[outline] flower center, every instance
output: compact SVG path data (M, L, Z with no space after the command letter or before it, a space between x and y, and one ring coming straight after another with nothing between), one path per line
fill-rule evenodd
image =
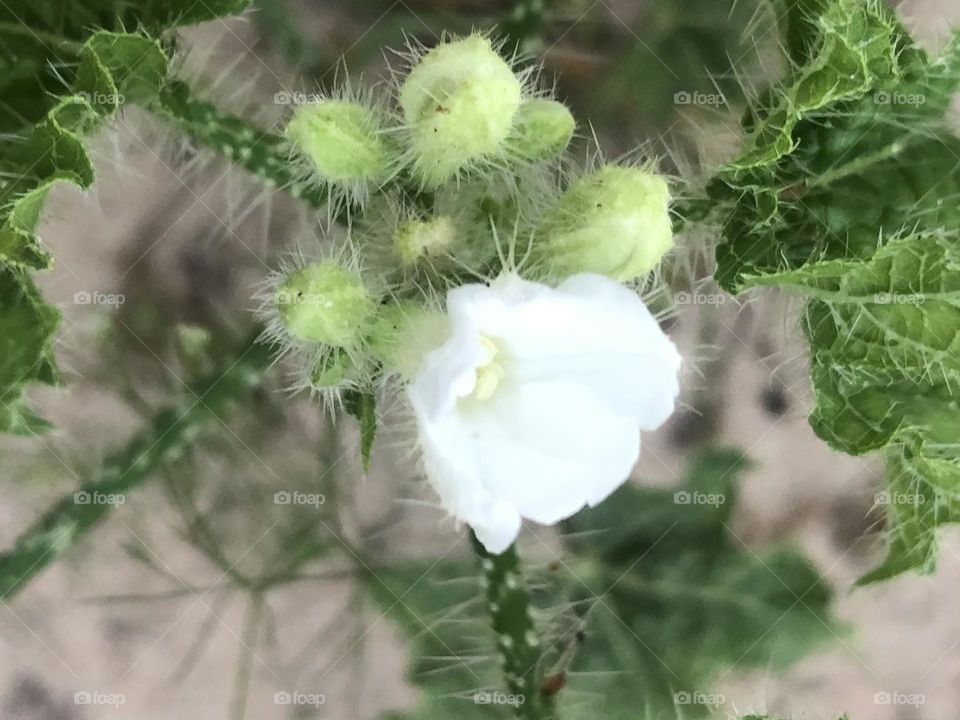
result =
M480 340L485 354L484 362L476 368L476 382L473 394L477 400L485 400L491 397L502 379L506 374L503 366L495 361L499 351L494 342L485 336L481 336Z

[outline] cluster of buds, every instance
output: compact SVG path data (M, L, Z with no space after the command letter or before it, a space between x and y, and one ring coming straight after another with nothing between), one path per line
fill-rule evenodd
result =
M396 375L411 381L425 355L447 339L442 296L450 289L479 278L492 280L506 270L552 285L585 271L626 283L649 274L672 245L669 184L651 166L597 162L573 172L568 150L577 126L568 108L539 86L539 70L502 56L500 48L482 33L460 38L445 37L433 48L414 47L404 56L407 66L393 71L393 82L360 91L349 85L296 107L285 128L293 162L298 163L304 179L327 189L333 216L350 217L348 243L313 262L303 260L273 275L262 299L272 338L286 347L306 351L308 383L317 390L332 391L371 383L375 378Z

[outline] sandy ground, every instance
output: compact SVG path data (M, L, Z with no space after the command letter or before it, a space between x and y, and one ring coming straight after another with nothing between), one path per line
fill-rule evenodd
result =
M404 680L405 648L397 632L343 579L298 584L269 593L257 634L246 632L251 604L246 594L224 589L221 569L180 537L180 524L159 481L142 488L100 528L0 611L0 716L30 720L235 718L235 676L244 655L250 660L247 717L263 720L297 717L365 719L408 704L414 695ZM675 484L691 449L707 440L744 448L756 464L744 477L735 533L751 549L786 540L804 548L838 592L837 614L850 628L830 650L809 658L782 676L731 669L719 682L730 712L767 711L793 717L949 720L960 702L960 620L951 603L960 587L960 536L945 533L939 572L927 578L906 577L871 588L852 590L853 581L883 553L873 505L883 468L876 462L837 455L814 436L804 420L811 403L802 348L788 318L795 307L770 295L743 307L728 299L717 308L686 308L671 331L688 356L704 359L687 381L687 406L663 430L647 438L637 481L661 485ZM119 292L145 284L182 320L202 311L233 315L250 307L250 290L288 241L307 231L284 201L272 201L217 163L185 173L168 137L132 113L119 131L96 145L101 173L94 196L58 190L42 233L58 264L43 280L44 292L66 312L58 351L67 375L67 388L32 393L58 431L42 440L2 440L4 497L0 505L0 542L6 547L50 502L95 470L98 458L121 445L142 420L112 389L116 376L143 377L142 393L156 400L178 385L176 368L165 370L150 354L126 352L122 372L105 365L99 349L110 308L76 305L74 292ZM399 512L400 524L383 542L383 553L442 554L460 537L422 500L402 448L385 444L367 478L349 492L351 509L336 530L345 540ZM235 483L308 474L316 461L317 438L329 435L314 406L300 397L286 402L287 421L266 446L248 447L258 426L231 420L229 447L201 465L212 503ZM206 49L225 67L240 56L239 72L270 85L260 61L244 48L256 45L253 27L241 23L221 32L221 42ZM932 43L960 13L956 2L914 1L902 10ZM268 541L244 525L235 558L269 565ZM355 438L348 428L336 447L341 483L356 484ZM323 704L294 715L274 694L296 690L324 695ZM182 593L174 598L104 602L102 597L172 591ZM198 301L195 283L213 283ZM715 350L702 350L705 336Z

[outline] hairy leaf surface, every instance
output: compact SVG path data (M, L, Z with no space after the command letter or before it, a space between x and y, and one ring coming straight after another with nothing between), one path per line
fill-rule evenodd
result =
M879 1L829 0L817 15L813 3L797 3L786 34L788 48L812 47L814 56L794 69L745 120L746 137L743 154L717 175L710 189L714 198L729 205L716 254L718 282L733 293L759 287L780 287L810 298L803 319L810 346L816 405L809 420L817 433L836 449L858 455L883 449L891 459L890 489L904 487L905 476L926 505L910 512L892 503L890 558L864 580L876 580L910 568L933 569L935 525L955 519L950 509L960 485L960 441L957 378L960 320L957 302L960 207L960 141L947 127L943 118L960 76L956 39L936 61L915 46L893 15Z

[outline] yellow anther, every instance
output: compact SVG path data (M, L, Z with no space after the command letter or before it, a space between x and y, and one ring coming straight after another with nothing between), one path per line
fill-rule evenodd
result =
M480 341L485 352L485 361L476 369L476 382L474 390L474 397L478 400L485 400L491 397L506 373L504 369L495 359L499 352L495 343L483 335Z
M481 336L480 341L483 349L486 355L484 362L484 364L490 363L495 359L499 352L499 350L494 342L489 338L485 336Z

